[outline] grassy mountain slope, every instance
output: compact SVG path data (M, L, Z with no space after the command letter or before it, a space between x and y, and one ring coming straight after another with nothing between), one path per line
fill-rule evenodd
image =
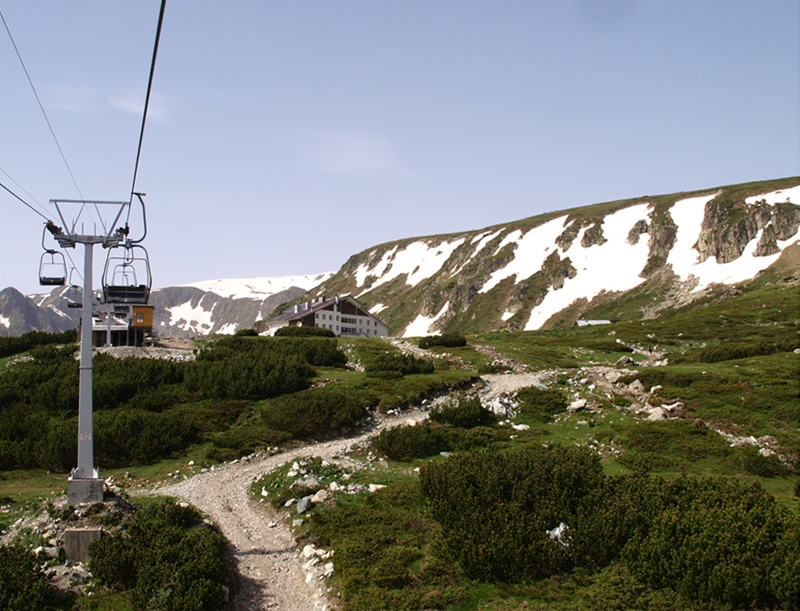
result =
M414 336L453 331L472 333L493 330L519 330L568 326L579 318L648 319L725 291L728 285L751 281L756 274L775 264L782 269L783 279L798 277L797 257L779 255L796 241L800 215L799 176L688 192L634 198L559 211L470 232L405 239L381 244L352 256L333 277L309 293L309 297L350 293L357 296L399 335Z

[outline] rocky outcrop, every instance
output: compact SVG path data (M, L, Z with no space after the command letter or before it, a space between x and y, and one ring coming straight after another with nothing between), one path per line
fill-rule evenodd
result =
M638 244L641 235L649 232L649 225L646 220L641 220L636 222L628 234L628 235L626 240L628 244L633 245Z
M576 218L569 223L561 234L556 239L555 243L561 250L565 252L569 249L582 228L592 223L589 219Z
M648 228L649 237L649 254L647 263L640 276L644 278L649 278L656 272L663 268L669 254L675 243L678 228L668 210L661 210L657 208L652 211L650 224ZM632 231L628 236L629 243L636 243L631 240Z
M604 221L600 220L596 222L584 232L581 242L581 246L588 248L595 245L601 245L609 241L603 236L602 222Z
M700 254L700 262L714 256L718 263L727 263L737 259L741 256L748 243L757 237L760 231L764 230L756 250L755 256L769 256L779 251L777 240L786 240L795 235L800 225L800 206L789 203L783 203L772 206L763 201L750 205L721 196L706 203L704 219L699 237L695 247Z

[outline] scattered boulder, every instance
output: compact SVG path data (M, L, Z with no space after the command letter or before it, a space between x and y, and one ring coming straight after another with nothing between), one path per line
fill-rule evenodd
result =
M311 500L313 504L317 504L322 503L328 498L328 491L324 489L321 489L311 496Z
M642 394L646 392L644 387L640 380L636 379L628 385L629 391L636 394Z
M630 357L626 355L627 356L620 357L615 363L616 366L621 366L636 365L636 362Z
M681 418L685 417L686 413L686 408L685 404L681 401L676 401L670 404L662 404L661 408L663 409L666 414L668 418Z
M300 499L297 503L297 513L302 514L310 510L314 505L313 501L311 496L305 496Z
M575 412L580 411L586 408L587 403L587 399L579 399L572 402L568 407L568 412Z

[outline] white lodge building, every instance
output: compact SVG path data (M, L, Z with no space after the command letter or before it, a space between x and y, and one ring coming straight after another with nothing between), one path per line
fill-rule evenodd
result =
M350 295L327 299L323 297L310 302L296 305L267 323L267 334L274 335L277 329L287 326L310 326L330 329L336 336L357 336L380 337L388 336L391 331L389 327L367 311L365 307Z

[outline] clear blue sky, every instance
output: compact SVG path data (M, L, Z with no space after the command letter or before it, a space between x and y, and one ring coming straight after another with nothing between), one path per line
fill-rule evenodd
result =
M794 175L800 173L798 0L539 0L251 1L168 0L137 188L148 194L150 233L147 242L158 287L217 278L303 274L338 269L350 255L379 243L400 238L480 228L549 211L617 199ZM84 197L94 199L126 199L129 193L159 1L0 0L0 5ZM45 207L49 199L78 197L4 29L0 29L0 166ZM42 219L0 191L0 285L36 293ZM1 172L1 182L20 190Z

